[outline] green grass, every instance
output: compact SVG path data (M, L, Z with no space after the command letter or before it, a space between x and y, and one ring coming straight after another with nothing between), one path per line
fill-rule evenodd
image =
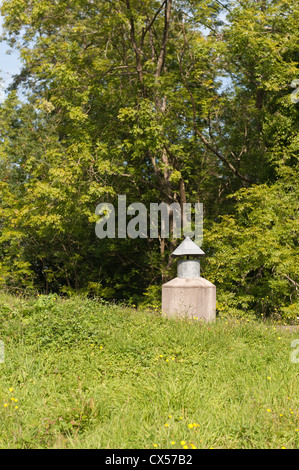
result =
M25 299L1 293L0 298L0 338L5 344L5 362L0 365L0 448L130 448L205 448L299 448L299 418L298 401L299 363L291 363L291 341L299 337L299 331L252 319L220 318L213 324L165 319L156 312L146 312L79 298L64 300L53 296Z

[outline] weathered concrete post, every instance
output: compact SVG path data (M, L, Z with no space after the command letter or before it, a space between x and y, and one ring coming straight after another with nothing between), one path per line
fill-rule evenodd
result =
M162 286L162 313L170 317L176 316L181 317L200 319L207 321L214 321L216 317L216 286L207 280L200 276L200 264L199 257L205 254L188 236L171 255L178 258L177 273L177 277Z

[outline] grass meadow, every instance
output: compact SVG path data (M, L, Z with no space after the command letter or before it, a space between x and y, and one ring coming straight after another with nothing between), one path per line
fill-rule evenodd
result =
M56 448L147 449L277 449L299 448L299 363L292 361L297 353L290 343L299 337L299 329L256 319L218 316L215 323L208 324L197 321L166 319L158 310L148 311L110 304L78 297L63 299L53 295L24 298L0 292L0 338L4 344L5 359L0 365L0 448L52 449Z

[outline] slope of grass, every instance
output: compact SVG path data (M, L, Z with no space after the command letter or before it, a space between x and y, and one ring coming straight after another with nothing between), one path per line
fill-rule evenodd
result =
M51 296L26 299L10 296L3 293L0 297L0 338L5 344L5 362L0 364L0 448L194 448L299 448L299 411L298 407L299 363L291 362L291 341L299 337L299 331L284 329L269 323L218 317L214 324L166 319L157 313L141 311L79 298L64 300Z

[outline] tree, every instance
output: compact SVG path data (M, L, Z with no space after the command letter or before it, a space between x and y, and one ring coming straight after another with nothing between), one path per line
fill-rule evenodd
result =
M80 175L88 172L88 182L94 194L103 195L103 187L111 189L105 193L110 199L125 187L131 195L146 203L152 200L182 203L186 201L186 184L190 178L190 167L204 174L201 160L195 161L194 155L198 150L198 141L191 135L187 117L188 111L188 97L182 82L183 73L199 59L203 69L199 84L198 101L206 105L213 95L212 85L215 74L210 62L211 56L208 46L189 58L191 47L199 34L191 31L192 20L188 20L186 12L190 5L182 3L174 10L171 1L157 2L122 2L58 2L24 2L21 7L17 2L4 2L3 9L7 16L6 26L12 35L12 44L23 26L25 30L19 45L25 66L15 83L30 87L31 101L35 102L52 116L56 116L56 127L62 147L68 149L68 164L74 168L80 161ZM160 239L160 250L165 268L169 267L165 255L165 239ZM88 198L89 208L88 217L92 220L94 208ZM211 167L218 166L211 162Z
M262 224L262 215L250 218L243 224L240 204L259 215L259 204L280 193L287 180L296 170L298 108L290 100L290 85L298 70L298 6L285 0L220 2L216 1L157 1L121 0L114 2L97 0L53 1L5 0L2 7L5 22L6 40L20 50L24 68L11 87L27 90L29 103L17 105L13 93L3 107L2 158L8 169L2 192L2 224L8 234L11 230L23 240L20 258L35 284L50 289L93 289L109 298L135 298L149 286L161 283L173 270L168 254L175 246L176 240L139 240L133 244L126 240L94 240L95 206L102 201L116 203L118 194L127 194L128 203L138 201L147 205L151 202L203 202L205 222L204 248L208 255L221 256L222 249L230 251L231 235L237 229L240 244ZM233 270L234 274L218 275L216 261L209 258L211 269L205 268L222 292L227 292L231 287L239 307L254 283L243 264ZM7 234L2 243L6 273L13 272L13 244ZM279 270L270 255L272 268L262 270L268 289ZM291 291L297 282L291 269L282 271ZM287 306L286 295L275 288L275 305ZM263 303L251 299L247 306L261 311ZM14 210L20 211L14 226L10 218ZM221 76L229 80L229 87L222 89ZM264 262L262 256L255 268L258 273ZM277 232L273 239L277 245L282 240ZM276 209L287 217L286 210L278 205ZM36 266L34 249L40 260ZM292 241L289 255L296 248ZM270 212L275 206L267 202Z

